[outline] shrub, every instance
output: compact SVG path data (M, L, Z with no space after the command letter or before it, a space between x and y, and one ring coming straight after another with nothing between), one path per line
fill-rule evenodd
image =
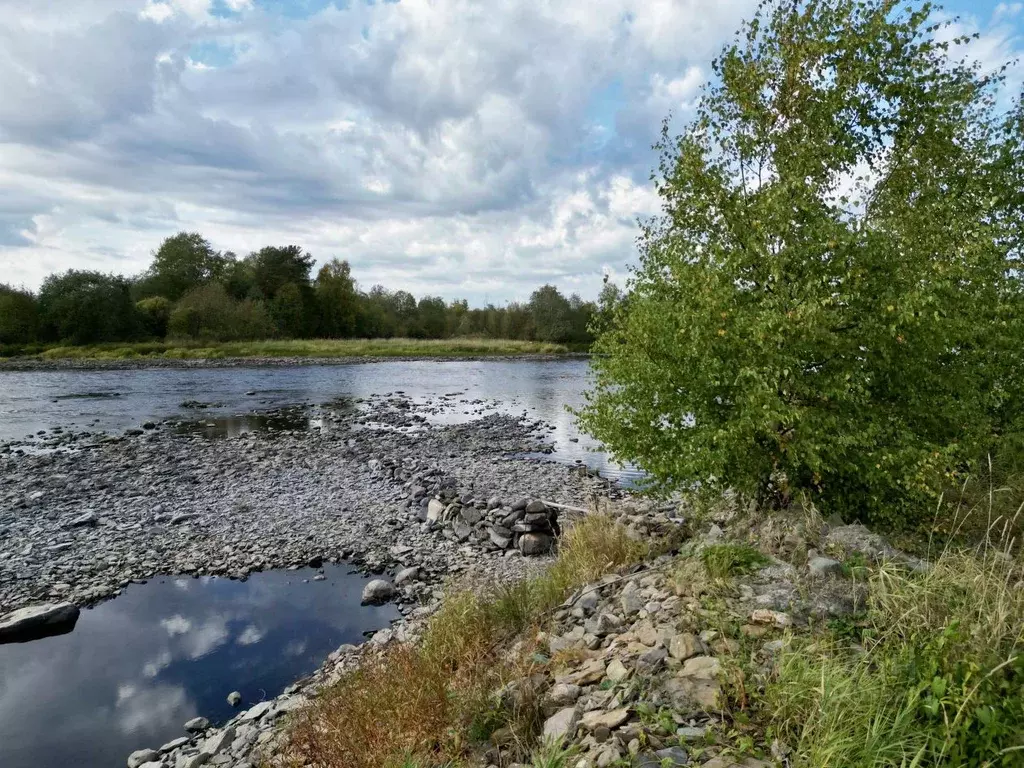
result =
M37 301L34 295L27 291L19 290L0 284L0 345L19 345L28 344L35 341L38 327L38 308Z
M39 296L39 306L43 336L48 338L78 344L131 340L140 334L140 323L131 297L129 282L122 277L93 272L70 270L64 273L51 275L44 280Z
M175 307L170 316L168 329L171 336L196 339L226 341L264 339L273 336L275 332L274 325L262 303L249 300L236 301L229 297L222 285L212 283L190 291Z
M136 308L146 331L152 336L159 338L166 337L168 330L168 326L173 305L168 299L160 296L156 296L138 301Z
M629 295L595 346L596 387L582 413L582 423L620 459L640 464L663 489L699 485L713 494L728 486L769 506L785 504L801 490L827 511L897 525L920 522L944 485L969 469L1020 419L1024 304L1020 270L1015 267L1023 200L1017 179L1023 121L1021 107L1007 120L995 112L1001 77L984 75L938 38L950 31L930 27L928 5L901 12L886 0L767 3L714 64L715 82L704 92L695 121L678 140L665 135L659 190L665 215L645 225Z

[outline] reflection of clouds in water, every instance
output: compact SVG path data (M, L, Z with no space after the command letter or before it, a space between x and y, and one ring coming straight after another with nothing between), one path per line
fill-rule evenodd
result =
M166 631L169 636L174 637L178 635L185 635L191 630L192 626L191 622L183 616L176 615L168 619L161 619L160 624Z
M173 581L174 586L179 589L183 591L187 591L190 587L190 579L178 578Z
M193 660L203 657L227 641L229 634L226 619L222 617L215 617L202 625L186 637L183 644L187 654Z
M287 656L296 656L294 657L302 656L306 651L308 644L306 640L297 640L289 643L283 650L283 654Z
M124 734L132 734L138 732L156 732L174 724L178 724L196 712L195 704L190 703L184 687L163 685L139 689L131 685L123 685L118 688L117 714L117 726Z
M239 636L236 641L237 644L242 645L251 645L259 642L264 638L264 633L254 625L248 625L245 629Z
M143 675L148 678L155 678L161 671L169 666L173 660L170 652L165 650L159 654L156 658L146 663L143 668Z

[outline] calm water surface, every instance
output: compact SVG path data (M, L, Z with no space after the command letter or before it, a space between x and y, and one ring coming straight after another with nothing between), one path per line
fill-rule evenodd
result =
M21 644L0 645L0 765L4 768L121 767L130 752L145 747L154 748L185 734L182 725L199 714L215 722L228 720L235 711L225 700L230 691L240 691L244 708L277 695L297 679L312 672L339 644L363 642L362 632L382 628L399 615L395 606L359 607L365 577L350 573L342 566L325 566L326 581L313 581L314 569L257 573L245 582L214 578L169 577L130 587L118 598L84 611L72 633Z

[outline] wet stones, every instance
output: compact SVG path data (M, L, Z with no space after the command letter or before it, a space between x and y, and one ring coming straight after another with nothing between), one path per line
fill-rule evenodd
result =
M365 605L379 605L384 603L391 599L395 596L397 591L392 583L385 579L375 579L367 583L362 594L362 603Z

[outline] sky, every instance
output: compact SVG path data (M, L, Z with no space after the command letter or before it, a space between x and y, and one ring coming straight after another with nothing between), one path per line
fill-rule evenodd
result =
M684 127L714 56L756 6L756 0L334 0L0 0L0 282L36 289L48 273L75 268L135 275L145 269L162 239L181 230L202 232L216 249L245 254L266 245L299 244L319 260L348 259L361 288L375 284L479 304L523 300L541 283L594 298L606 273L621 283L636 255L637 222L660 209L649 177L658 160L652 146L669 112L675 129ZM1024 54L1024 2L957 0L945 5L964 31L981 33L978 55L989 66Z

